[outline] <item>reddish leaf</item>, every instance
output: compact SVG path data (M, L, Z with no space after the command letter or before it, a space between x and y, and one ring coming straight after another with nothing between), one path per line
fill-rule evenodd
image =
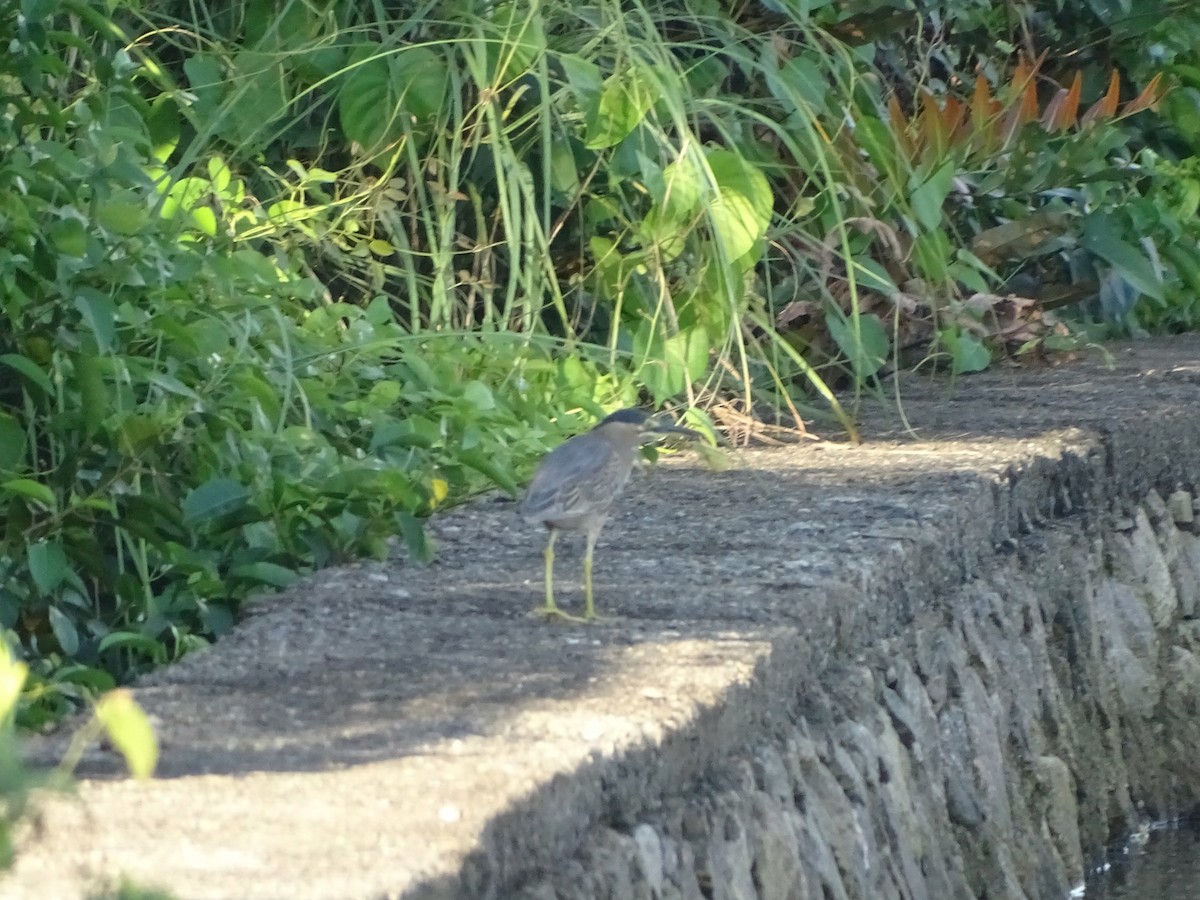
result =
M1098 120L1112 118L1116 113L1118 108L1120 85L1118 72L1115 68L1111 73L1108 91L1086 111L1080 122L1080 127L1086 127Z

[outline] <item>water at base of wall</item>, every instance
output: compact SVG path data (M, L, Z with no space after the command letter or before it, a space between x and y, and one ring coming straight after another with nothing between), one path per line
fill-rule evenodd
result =
M1129 838L1125 844L1110 851L1106 861L1089 872L1086 883L1071 894L1072 900L1196 900L1200 897L1200 819L1193 817L1188 819L1148 825Z

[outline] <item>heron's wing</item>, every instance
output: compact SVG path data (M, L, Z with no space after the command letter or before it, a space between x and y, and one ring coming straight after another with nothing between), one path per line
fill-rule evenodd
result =
M608 443L587 434L568 440L553 450L542 460L521 503L520 512L526 519L547 521L562 517L582 515L606 509L622 486L625 479L616 477L620 468L618 452Z

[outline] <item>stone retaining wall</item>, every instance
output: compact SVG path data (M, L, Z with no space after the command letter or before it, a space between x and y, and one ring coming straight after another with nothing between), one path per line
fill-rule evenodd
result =
M690 795L675 798L631 828L595 830L579 860L522 891L529 900L759 898L1059 898L1082 879L1085 855L1137 823L1194 805L1200 795L1200 623L1196 618L1200 578L1200 540L1194 535L1194 497L1177 490L1166 501L1154 491L1112 531L1063 521L1024 541L984 575L927 604L906 633L834 666L801 689L795 723L733 757Z

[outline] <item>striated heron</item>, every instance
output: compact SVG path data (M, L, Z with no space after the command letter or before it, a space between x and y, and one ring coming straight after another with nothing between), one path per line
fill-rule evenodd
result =
M628 408L612 413L588 432L571 438L547 454L540 463L519 507L520 514L529 522L544 524L549 532L545 553L545 605L535 610L535 614L585 622L596 619L593 595L592 568L594 546L611 508L627 481L637 452L645 434L676 433L699 439L698 432L657 421L643 410ZM555 603L553 589L554 544L559 531L581 532L587 537L584 562L585 608L582 618L564 613Z

